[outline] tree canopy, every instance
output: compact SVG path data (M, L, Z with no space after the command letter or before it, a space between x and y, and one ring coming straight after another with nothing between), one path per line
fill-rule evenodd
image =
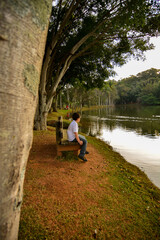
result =
M64 1L60 0L53 8L51 22L48 37L48 45L52 50L50 68L49 66L50 80L53 75L53 83L50 90L53 94L52 90L56 84L56 77L65 67L65 62L68 66L66 72L70 66L72 68L76 66L71 63L79 57L84 58L89 64L95 62L97 73L99 69L111 69L115 64L124 64L129 55L133 54L138 57L140 57L144 51L150 48L148 34L155 34L155 30L157 30L159 26L155 20L155 14L158 21L158 17L156 11L149 6L153 2L141 1L108 1L98 0L86 1L82 0L76 1ZM79 68L84 66L84 60L83 64L79 64ZM104 79L109 76L109 70Z
M154 47L149 42L149 36L156 34L157 28L159 31L159 16L157 12L157 6L155 7L150 1L142 0L121 0L117 1L109 0L72 0L68 1L64 0L57 0L53 6L46 48L46 53L44 59L41 77L40 90L39 107L43 101L44 103L43 110L38 107L39 111L49 112L53 97L55 96L58 85L67 79L71 74L76 75L77 71L80 80L88 86L88 87L97 82L102 83L112 72L113 65L121 65L125 63L129 56L133 55L138 58L142 56L143 52ZM88 70L88 75L83 72ZM73 82L73 77L69 79Z

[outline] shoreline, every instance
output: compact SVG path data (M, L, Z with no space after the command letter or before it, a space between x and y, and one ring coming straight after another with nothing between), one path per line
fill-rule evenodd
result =
M101 140L95 138L87 135L89 155L87 156L88 162L84 163L79 160L71 153L64 153L62 158L57 158L55 154L55 128L49 126L47 131L38 131L34 132L34 139L27 166L24 188L24 199L22 207L19 236L19 240L27 239L28 240L34 239L43 240L54 240L63 239L67 240L74 239L82 240L87 239L95 239L95 232L97 239L107 239L111 240L116 239L122 240L125 239L129 240L146 239L150 236L150 239L160 239L159 224L160 191L139 168L126 161L121 155L113 150L113 148Z
M144 171L134 164L128 161L127 160L121 153L114 149L111 145L104 141L98 138L94 137L92 137L106 145L107 147L111 149L112 152L119 155L119 159L120 159L124 162L125 162L130 165L132 166L130 167L137 168L137 170L141 172L141 174L145 176L145 178L147 178L151 185L160 191L160 188L153 183ZM103 153L103 149L101 152ZM89 137L87 136L86 136L87 138Z
M144 173L154 186L158 188L160 191L160 185L157 180L156 182L153 176L154 173L149 172L149 174L146 169L147 169L147 167L143 166L141 165L143 164L137 164L132 162L129 158L127 152L125 152L125 151L121 153L121 151L120 150L115 148L114 150L114 146L110 145L107 141L105 141L102 139L95 137L96 139L101 141L110 146L111 147L113 152L117 152L121 157L125 159L125 162L126 160L128 164L129 163L132 165L137 167L140 171ZM152 168L155 168L156 170L157 166L159 170L160 166L159 166L154 165L150 167L150 170L152 170ZM149 170L149 165L148 167Z
M105 144L109 146L110 148L111 146L112 151L117 153L128 163L136 167L143 173L144 173L149 180L154 186L160 190L160 187L154 184L146 173L138 166L134 164L127 160L125 156L124 156L118 151L108 143L105 141L99 138L95 137L94 138L96 139L103 142ZM55 114L57 119L59 115L60 116L65 117L67 113L71 113L71 109L67 110L60 110L60 109L55 113L56 112L52 112L49 118L50 120L50 117L55 120ZM107 106L105 105L101 106L93 106L89 108L90 107L86 107L82 108L82 111L94 110L95 109L104 108ZM64 124L64 128L67 128L70 122L71 121L67 120L64 118L63 120ZM84 135L87 137L90 137L86 135L82 132L82 135ZM107 107L111 107L113 106L109 106ZM81 125L81 123L78 124Z

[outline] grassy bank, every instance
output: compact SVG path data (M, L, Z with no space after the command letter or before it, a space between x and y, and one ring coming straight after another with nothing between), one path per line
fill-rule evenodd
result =
M67 110L63 109L57 109L57 112L53 112L48 114L47 121L47 125L50 126L54 127L56 126L56 122L59 116L62 116L63 118L63 128L67 129L70 122L67 118L66 120L67 113L68 114L72 115L73 110L71 109ZM77 108L77 112L79 112L84 111L97 109L102 108L106 108L106 105L101 105L103 106L93 106L89 108L90 107L83 107L83 108L78 110ZM81 123L78 124L81 125Z
M55 128L49 127L47 132L36 132L27 168L24 190L24 200L22 210L19 236L19 240L30 240L34 239L41 240L57 240L61 239L68 240L74 239L82 240L86 239L89 240L93 239L114 240L114 239L127 240L156 240L160 239L160 190L152 184L145 174L136 167L127 162L117 153L113 151L111 147L107 145L103 142L92 137L87 137L89 143L90 159L87 163L82 163L75 157L71 154L66 154L61 158L56 158L52 147L55 143Z
M71 109L67 110L63 109L58 109L57 112L53 112L48 114L48 120L57 120L58 116L60 116L64 117L68 114L66 113L71 113L74 111ZM81 109L77 109L78 112L90 110L102 108L106 108L106 106L104 105L102 106L98 106L84 107Z
M106 175L107 175L112 189L112 193L108 200L107 200L110 204L110 211L114 212L112 216L112 222L114 227L120 229L120 231L125 232L124 236L120 235L116 238L115 236L113 239L160 239L160 190L154 186L145 174L135 166L129 163L118 153L114 152L110 146L106 146L106 144L90 137L89 140L101 153L105 158L108 164ZM108 191L108 186L106 186L105 190ZM116 227L116 223L118 224Z

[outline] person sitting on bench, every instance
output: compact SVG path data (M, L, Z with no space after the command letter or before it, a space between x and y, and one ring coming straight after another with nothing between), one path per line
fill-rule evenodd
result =
M74 114L72 116L73 120L70 124L67 131L68 141L74 142L78 142L81 146L80 155L79 153L78 157L85 162L87 162L87 160L84 156L90 152L86 151L87 143L87 141L85 137L81 135L78 134L78 124L80 121L80 115L77 113L72 113Z

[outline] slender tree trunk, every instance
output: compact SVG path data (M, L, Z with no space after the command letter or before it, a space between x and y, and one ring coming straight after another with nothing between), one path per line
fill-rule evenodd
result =
M37 100L38 91L42 62L46 40L49 18L52 5L52 0L26 1L16 0L18 1L1 0L0 5L0 14L1 12L0 27L1 31L0 36L0 106L0 115L1 119L0 130L0 150L1 154L0 169L0 240L16 240L18 237L18 232L21 206L22 202L24 176L28 157L32 142L33 122Z
M108 99L108 105L111 105L111 96L109 92Z
M62 108L62 96L60 92L59 94L59 104L61 110Z
M69 106L70 98L69 93L69 89L67 87L67 103Z
M80 99L80 111L82 111L82 100L83 98L81 94Z
M52 103L53 111L53 112L57 112L57 95L56 95L53 100L53 105Z
M100 107L101 99L100 94L99 96L99 100L98 104Z

